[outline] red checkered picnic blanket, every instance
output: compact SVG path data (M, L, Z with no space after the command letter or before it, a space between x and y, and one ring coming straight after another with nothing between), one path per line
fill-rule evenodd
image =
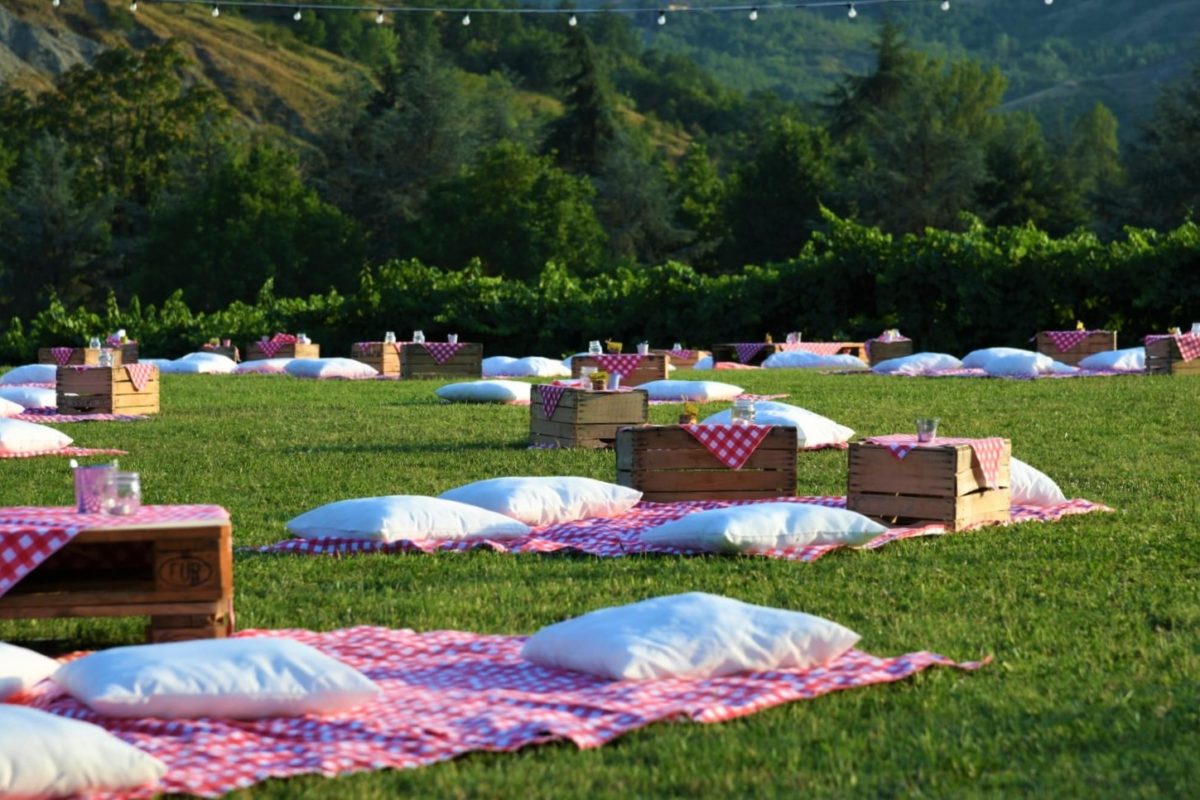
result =
M919 442L914 434L893 434L866 438L867 443L884 446L898 459L902 459L914 449L961 445L969 445L980 465L988 486L995 489L998 485L1000 460L1006 441L1003 437L992 437L980 439L938 437L929 442Z
M71 506L54 507L28 506L0 507L0 525L28 525L86 529L115 529L143 527L166 523L194 523L198 524L229 521L229 513L223 507L214 505L143 505L137 513L131 515L89 514L79 513Z
M601 354L593 356L600 367L610 374L620 375L622 379L627 379L638 367L644 357L638 354Z
M1046 331L1042 332L1052 341L1058 351L1065 352L1073 348L1093 333L1103 333L1106 331L1098 330L1064 330L1062 331ZM1030 341L1035 341L1037 337L1030 338Z
M466 343L432 342L425 342L421 344L431 356L436 363L440 365L445 363L457 353Z
M536 387L542 400L543 404L544 415L546 419L550 419L553 415L556 408L567 387L547 384L541 384Z
M0 454L0 458L25 458L45 456L64 456L83 457L105 455L127 455L128 451L118 449L98 448L68 447L60 449L20 453L6 453Z
M157 377L158 373L158 369L155 365L147 363L124 364L124 368L135 390L139 392L143 390L151 378Z
M51 347L50 351L55 363L59 366L66 366L70 361L74 352L74 348L70 347Z
M40 409L27 409L12 418L38 424L62 424L99 421L118 422L138 421L149 419L149 415L115 414L58 414L56 408L42 408Z
M741 469L774 426L765 425L701 424L680 425L724 465L735 470Z
M1164 339L1175 339L1183 360L1187 362L1200 357L1200 334L1190 334L1166 335L1147 335L1144 340L1145 345Z
M926 650L885 659L854 649L817 668L746 673L707 680L682 679L611 681L578 672L535 665L519 656L525 637L450 631L424 632L363 626L322 633L296 629L240 631L236 638L287 638L309 645L366 674L383 689L380 698L340 714L255 720L116 718L99 715L48 681L17 698L19 703L98 725L167 764L168 770L159 787L94 797L136 797L180 793L213 797L269 779L316 773L328 777L346 773L417 767L451 759L472 751L511 752L532 745L568 740L583 750L602 746L626 733L657 721L716 723L743 717L784 703L811 699L831 692L899 681L935 665L975 671L991 659L960 663Z
M0 524L0 595L1 597L30 572L69 542L77 533L78 527L64 527Z

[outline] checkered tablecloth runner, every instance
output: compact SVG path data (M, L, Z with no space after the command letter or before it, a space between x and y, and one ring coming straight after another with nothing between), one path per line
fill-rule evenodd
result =
M230 518L227 510L218 505L143 505L139 511L132 515L84 514L76 512L74 507L52 507L30 506L0 507L0 525L28 525L86 529L108 529L150 526L167 523L196 522L227 522Z
M550 419L553 415L561 398L568 387L545 384L541 384L536 387L543 402L543 409L545 418Z
M158 370L157 366L147 363L134 363L123 366L135 390L139 392L143 390L150 380L158 375Z
M0 524L0 597L6 593L30 572L72 540L78 531L77 527L68 527L10 524Z
M740 364L747 364L765 347L765 343L734 343L733 346L737 355Z
M689 360L692 358L694 351L690 349L670 349L665 352L673 358L677 358L683 360Z
M935 448L945 446L969 445L981 467L987 485L992 488L998 487L1000 460L1006 441L1003 437L992 437L980 439L938 437L930 442L919 442L914 434L894 434L885 436L869 437L865 442L886 447L898 459L902 459L916 448Z
M701 424L689 424L680 426L690 434L726 466L735 470L742 468L774 426L764 425Z
M1061 331L1045 331L1043 332L1051 341L1059 352L1064 352L1068 351L1080 343L1092 333L1101 333L1104 331L1076 330L1065 330ZM1037 337L1035 336L1029 340L1034 342Z
M1156 341L1167 339L1174 339L1185 363L1200 357L1200 335L1188 333L1176 335L1149 335L1145 337L1144 344L1148 345Z
M623 380L629 378L641 363L644 357L638 354L601 354L593 356L599 366L607 373L620 375Z
M441 365L445 363L457 353L466 343L432 342L420 343L427 351L437 364Z
M159 787L137 789L121 797L136 798L178 793L214 797L270 779L315 773L329 778L344 773L421 767L476 751L511 752L533 745L567 741L584 750L602 746L633 730L661 721L707 724L732 720L789 702L812 699L828 693L900 681L933 666L975 671L990 659L960 663L926 650L885 658L854 649L817 668L746 673L707 680L684 679L612 681L572 671L534 665L519 656L525 637L446 630L422 632L363 626L320 633L296 629L240 631L235 638L286 638L306 644L364 673L382 688L380 698L340 714L255 720L116 718L99 715L48 681L19 697L19 703L102 726L114 735L166 763L168 770Z
M53 347L49 349L55 362L58 366L66 366L70 361L73 355L75 348L69 347Z

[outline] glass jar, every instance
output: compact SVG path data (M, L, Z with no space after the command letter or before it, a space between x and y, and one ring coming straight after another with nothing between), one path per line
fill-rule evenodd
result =
M603 351L600 340L589 341L588 350L588 355L600 355Z
M453 333L447 335L447 342L450 344L458 344L458 335Z
M134 515L140 510L142 499L139 473L135 472L115 471L110 474L107 489L107 510L109 514L118 515Z
M387 344L395 344L397 340L396 335L394 331L386 331L383 341Z
M412 340L415 343L425 343L425 336L422 330L414 330Z
M112 350L109 348L103 348L100 352L98 359L98 365L102 367L109 367L113 366L113 361Z
M752 425L755 421L755 404L753 399L749 398L737 398L734 402L731 412L731 424L738 425Z
M91 337L88 344L88 349L95 350L99 350L101 347L101 343L99 337Z

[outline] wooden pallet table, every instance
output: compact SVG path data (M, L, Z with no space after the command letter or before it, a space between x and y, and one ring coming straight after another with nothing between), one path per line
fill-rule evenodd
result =
M628 354L622 354L622 358L639 359L636 365L628 375L622 376L621 381L622 386L636 386L654 381L668 379L668 356L652 353L646 355ZM582 367L593 367L601 371L609 372L603 364L605 357L583 354L574 356L571 360L572 378L580 378Z
M400 375L401 371L400 356L400 345L396 343L374 342L358 342L353 345L351 352L351 358L372 367L381 375Z
M591 391L561 386L561 395L548 405L539 386L534 386L530 394L530 441L536 446L576 448L610 448L614 446L619 428L647 423L649 399L648 393L640 390L626 391Z
M889 525L917 525L939 522L956 531L980 524L1008 522L1010 518L1010 470L1011 444L1005 439L995 489L988 486L981 466L969 444L952 444L914 449L901 459L896 458L886 446L866 443L851 443L849 450L849 471L847 508Z
M55 364L59 366L98 366L102 350L83 347L56 347L52 348L39 348L37 352L38 363L45 364ZM122 350L117 348L109 348L113 366L120 366L125 363Z
M0 597L0 619L148 616L147 642L226 637L234 631L231 526L227 512L187 521L148 521L145 508L135 517L110 517L99 524L85 522L75 537ZM106 515L80 515L82 519L95 519Z
M437 345L448 345L448 343L427 343L433 346L427 348L426 343L404 342L399 344L399 374L402 379L478 379L482 377L483 344L479 343L458 343L458 349L450 356L440 360L434 355Z
M616 483L643 491L643 499L649 501L763 499L796 495L798 430L791 427L773 427L742 467L735 470L726 466L682 426L670 425L662 426L623 427L616 435Z
M669 365L674 366L680 369L689 369L694 368L697 362L703 357L707 355L706 351L695 349L673 350L661 349L652 349L650 352L655 355L664 356L669 356Z
M1085 332L1085 335L1066 349L1060 349L1054 335L1067 335L1074 339L1076 332L1072 331L1055 332L1047 331L1038 332L1035 338L1037 352L1071 366L1077 366L1079 362L1088 356L1117 349L1117 334L1113 331L1096 330Z
M866 343L867 358L869 365L873 367L877 364L890 359L913 355L914 349L912 340L907 339L888 341L873 339Z
M1187 338L1174 336L1148 337L1145 346L1147 374L1182 375L1200 375L1200 357L1194 357L1190 360L1184 360L1184 354L1181 348L1181 343L1195 342L1192 347L1200 345L1200 337L1190 333Z
M298 358L311 359L320 358L320 345L312 343L284 343L273 346L269 344L265 350L262 342L251 342L246 349L246 355L245 360L249 361L273 358Z
M158 370L152 366L135 364L110 367L74 366L58 367L56 375L56 392L58 412L62 414L151 414L159 412L160 383Z

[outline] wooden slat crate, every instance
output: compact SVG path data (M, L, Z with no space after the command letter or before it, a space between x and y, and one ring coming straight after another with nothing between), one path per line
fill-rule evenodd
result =
M395 344L382 342L359 342L352 347L351 358L374 368L382 375L400 375L400 354Z
M758 499L796 495L798 430L791 427L774 427L740 470L729 469L686 430L677 426L643 426L624 428L618 432L616 443L617 470L616 483L643 491L643 500L656 501Z
M150 414L159 412L160 382L157 370L148 380L141 390L137 390L124 367L91 367L80 369L68 366L57 368L57 406L60 414Z
M320 358L320 345L312 343L307 344L295 343L283 344L273 355L269 355L262 350L259 342L252 342L247 346L245 361L260 360L271 358Z
M960 530L982 523L1008 522L1010 518L1010 467L1011 445L1006 442L1000 465L998 488L988 488L978 461L968 444L913 449L902 459L898 459L884 446L862 443L850 444L847 508L890 525L913 525L941 523L953 530Z
M1200 375L1200 359L1194 359L1190 361L1184 361L1177 342L1172 337L1153 341L1145 346L1146 360L1146 373L1151 374L1190 375Z
M114 360L114 364L118 363L125 364L131 364L138 363L139 357L139 347L137 342L128 342L120 346L121 359L120 363Z
M912 355L914 351L913 342L909 340L905 340L888 342L871 340L869 350L869 364L873 366L887 360Z
M698 361L708 353L698 349L691 349L691 354L689 358L684 359L675 355L671 355L669 350L661 349L652 349L651 353L655 355L665 356L669 356L669 365L673 366L680 369L692 369Z
M443 363L439 364L421 343L401 343L399 374L402 379L426 379L465 378L478 379L482 377L483 347L481 343L463 343L457 352Z
M621 379L621 386L636 386L654 381L668 379L668 357L653 353L641 356L641 361L629 376ZM572 378L580 377L582 368L586 366L594 367L598 370L605 370L595 357L585 354L574 356L571 361Z
M530 438L533 445L579 448L612 448L619 429L626 426L646 424L648 418L648 393L644 391L611 392L607 391L587 391L571 388L565 390L551 417L547 418L540 393L535 385L530 394Z
M1117 349L1117 333L1112 331L1092 331L1076 345L1065 351L1059 350L1057 346L1046 332L1039 332L1036 337L1036 349L1039 353L1071 366L1077 366L1079 362L1088 356Z
M98 366L101 349L91 349L84 347L74 347L66 364L76 366ZM51 348L38 348L38 363L45 364L57 364ZM121 349L111 348L112 363L115 367L125 363Z
M87 529L30 573L0 599L0 619L131 616L150 616L146 640L153 642L229 636L234 628L231 524L213 521L208 523L160 523L153 526L125 529Z

